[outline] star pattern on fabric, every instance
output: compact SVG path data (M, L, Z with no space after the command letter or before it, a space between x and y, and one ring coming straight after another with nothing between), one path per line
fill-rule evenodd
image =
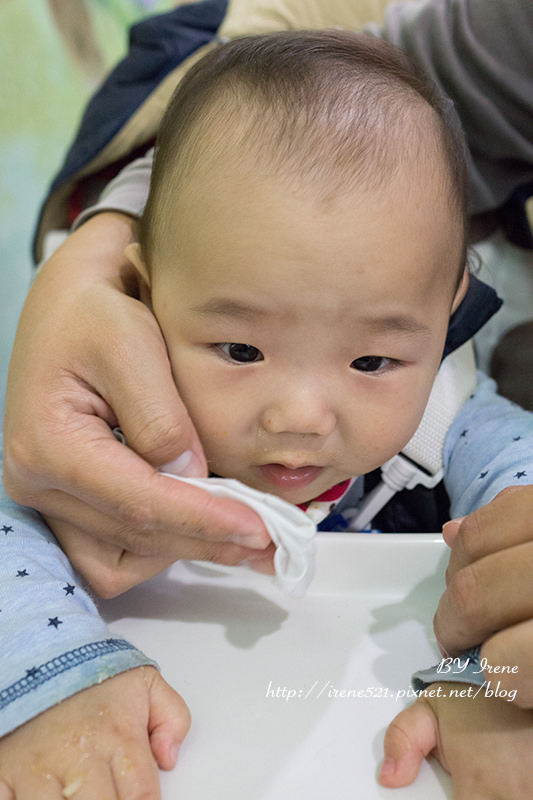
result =
M22 569L17 571L17 577L27 577L29 574L26 569Z
M527 477L527 471L523 469L518 469L512 476L513 480L519 481ZM520 433L515 433L515 435L510 436L508 440L510 442L517 442L522 441L523 437ZM490 469L485 469L480 472L478 476L478 480L484 480L490 473ZM465 429L461 432L460 437L466 440L469 429Z
M466 438L468 431L468 429L465 429L461 432L460 437L462 438Z
M57 617L49 618L48 625L48 627L53 626L56 630L59 626L59 625L63 624L63 622L56 616Z
M4 534L6 535L9 533L13 532L13 526L3 525L2 529L1 529Z
M75 588L76 587L67 582L67 586L62 587L65 592L65 596L70 595L74 595Z
M32 678L36 677L40 670L40 668L35 666L31 668L26 670L26 677L28 678Z

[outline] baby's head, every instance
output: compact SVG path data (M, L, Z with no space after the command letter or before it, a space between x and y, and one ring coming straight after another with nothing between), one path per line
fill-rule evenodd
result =
M218 48L196 65L178 88L161 126L149 200L141 225L139 249L131 255L150 289L152 307L165 337L177 385L198 430L212 473L234 478L298 504L311 499L346 478L372 471L398 452L412 436L422 416L441 359L449 318L463 291L465 252L465 175L463 138L453 110L403 54L375 37L361 34L304 32L244 38Z

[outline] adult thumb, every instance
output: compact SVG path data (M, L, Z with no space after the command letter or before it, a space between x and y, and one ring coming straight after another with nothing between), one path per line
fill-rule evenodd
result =
M157 324L148 310L137 306L137 333L142 329L142 336L136 335L119 364L114 364L113 375L106 380L106 397L125 436L128 446L153 466L183 477L205 477L207 473L206 460L196 431L174 383L166 348Z

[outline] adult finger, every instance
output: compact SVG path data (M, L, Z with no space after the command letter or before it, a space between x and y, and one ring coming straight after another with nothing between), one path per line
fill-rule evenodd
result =
M488 665L500 665L506 668L503 672L495 673L485 672L485 677L494 684L499 682L501 691L507 692L506 697L510 698L518 707L525 709L533 709L533 620L529 619L523 622L500 631L488 639L481 648L481 659L485 659Z
M452 575L465 566L486 556L526 542L533 541L533 486L514 487L505 488L491 502L462 519L457 530L453 521L445 526L446 530L445 536L449 533L452 540L452 551L447 575Z
M117 596L132 587L158 574L174 562L171 557L159 557L139 556L129 553L122 548L100 539L96 539L90 532L82 531L63 521L58 521L51 524L58 539L74 568L91 587L92 591L100 597L108 599Z
M92 340L90 352L85 354L84 364L79 368L90 385L94 386L114 412L126 436L129 446L148 462L157 467L167 465L181 459L182 476L195 477L206 475L205 457L196 432L175 386L165 344L156 321L147 307L137 300L116 292L117 309L114 327L109 326L108 337L96 337ZM109 291L106 287L104 296L109 307ZM117 321L118 316L123 321L121 326ZM181 458L186 452L188 459Z
M244 564L264 574L274 575L273 560L276 549L272 543L264 550L251 550L235 545L223 543L210 543L191 538L182 537L177 541L170 546L171 555L151 556L138 554L96 538L89 532L74 528L68 523L59 522L54 524L55 533L73 566L91 585L96 594L102 597L112 597L160 573L178 560L203 561L229 566Z
M444 523L442 530L443 538L447 545L452 548L459 531L462 522L464 518L457 518Z
M64 493L59 497L57 492L43 492L39 500L39 509L51 517L66 518L72 511L67 498L74 497L86 504L88 511L80 521L81 528L88 528L92 508L118 522L114 543L143 554L152 555L161 554L167 545L156 551L157 539L149 535L151 531L163 531L216 541L228 540L254 548L264 548L270 540L261 519L249 508L241 503L213 497L204 491L159 474L148 464L127 447L117 442L106 424L97 419L90 433L73 435L68 462L57 488ZM131 529L138 531L137 542L132 541ZM68 492L63 486L68 480Z
M157 474L154 469L128 448L116 441L107 424L96 416L90 416L86 422L72 421L67 436L69 443L69 462L61 464L56 480L57 485L66 484L66 489L35 485L29 498L26 494L24 502L40 509L49 520L78 569L95 585L100 579L97 574L108 567L107 554L93 574L81 563L95 564L95 547L88 544L87 554L83 554L83 531L95 539L104 540L134 554L159 557L163 556L166 562L154 570L152 566L139 577L148 577L179 558L214 560L234 564L253 557L253 549L265 548L270 540L261 520L248 507L233 501L211 497L202 491ZM116 592L116 586L111 585L101 593ZM76 556L75 549L80 554L81 562Z
M531 580L533 565L533 541L496 552L469 563L448 577L448 585L440 601L434 620L434 631L440 644L449 655L455 655L486 640L498 631L533 618L533 587Z
M73 527L69 522L47 519L74 567L90 584L95 593L104 598L113 597L161 572L177 560L207 561L232 566L245 562L251 566L260 561L262 573L273 574L273 560L275 549L272 543L264 550L253 550L229 543L206 542L196 538L176 537L171 534L161 534L159 538L167 537L169 543L166 554L158 556L140 555L113 544L107 540L94 537L91 531ZM101 529L103 536L106 532L103 523ZM161 543L157 542L157 549L161 548Z

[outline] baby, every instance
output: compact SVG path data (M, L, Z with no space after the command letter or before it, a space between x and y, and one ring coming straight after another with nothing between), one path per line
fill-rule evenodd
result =
M333 492L337 502L357 477L369 474L403 449L418 427L446 347L450 319L467 294L464 145L454 112L404 55L374 37L333 32L276 35L237 40L212 52L189 72L171 102L161 127L149 201L140 225L139 242L126 250L139 275L139 295L153 310L166 341L175 380L200 436L212 474L237 480L303 507ZM529 780L526 754L533 738L530 713L482 694L474 699L422 698L399 716L388 731L381 783L394 787L414 780L422 758L433 750L452 774L456 798L468 797L473 779L488 799L497 781L508 787L506 798L524 798L521 781ZM83 797L101 797L102 765L113 760L124 728L110 732L109 719L127 717L129 741L150 731L152 751L160 766L172 767L171 743L186 733L186 714L179 700L140 704L137 717L128 700L139 695L134 669L75 696L19 729L0 744L0 775L9 774L12 799L34 747L50 776L60 771L56 754L65 721L83 720L99 738L98 758L91 752L93 771L83 772ZM477 479L459 458L449 457L446 475L452 496ZM137 778L157 796L147 765L149 752L137 753ZM74 763L68 773L68 796L76 793L80 772ZM101 698L110 714L86 717ZM131 798L132 777L113 796ZM484 408L501 402L485 389ZM476 473L479 448L467 460ZM50 798L61 797L61 780ZM450 435L457 444L463 432ZM45 729L48 749L43 757Z
M450 124L445 107L432 108L423 92L430 93L401 56L390 61L389 49L370 36L362 39L331 35L312 39L284 36L224 48L188 76L169 108L161 130L149 201L140 228L140 243L127 251L146 283L142 298L150 303L166 341L177 386L203 443L210 470L300 505L349 479L373 471L403 448L419 424L442 357L449 321L465 293L464 167L460 132Z

